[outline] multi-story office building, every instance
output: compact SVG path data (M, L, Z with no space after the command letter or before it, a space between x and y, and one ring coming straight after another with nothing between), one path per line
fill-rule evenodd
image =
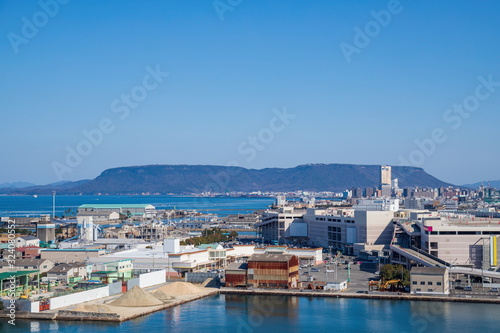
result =
M313 246L320 246L326 248L332 247L332 249L344 251L346 253L352 253L353 249L353 244L356 243L356 230L354 218L354 209L349 209L345 210L341 209L328 210L308 209L306 213L303 217L304 221L308 226L308 232L309 244Z
M390 197L392 194L392 183L391 179L392 175L392 170L391 166L382 165L381 168L380 186L381 194L382 197Z
M356 210L367 210L374 211L372 210L383 211L399 211L399 199L391 198L381 198L379 199L361 199L357 200L355 205L352 207Z
M292 207L282 207L275 211L267 211L262 214L261 221L254 226L258 229L265 242L276 242L279 244L291 243L293 238L307 237L307 224L305 224L302 218L305 212L304 210L296 210Z
M392 221L394 217L394 212L390 211L381 211L355 210L351 209L345 210L320 210L308 209L303 218L308 225L308 231L309 243L314 246L331 247L337 250L341 250L347 254L356 254L363 250L381 250L388 247L392 238L393 230Z
M381 176L380 181L381 185L387 185L391 186L392 169L391 166L382 165L381 168Z

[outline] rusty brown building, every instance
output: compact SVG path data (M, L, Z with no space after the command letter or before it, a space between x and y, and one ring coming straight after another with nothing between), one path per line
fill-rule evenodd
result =
M247 280L248 285L258 288L297 288L299 279L299 261L298 256L286 254L254 254L248 259Z
M225 270L225 285L228 287L247 286L247 273L248 263L231 263Z

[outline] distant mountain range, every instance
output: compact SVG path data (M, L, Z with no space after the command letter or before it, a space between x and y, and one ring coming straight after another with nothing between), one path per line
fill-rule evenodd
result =
M244 192L261 191L277 191L284 192L300 190L311 191L341 191L352 188L378 187L380 178L380 165L326 164L308 164L290 168L280 168L248 169L240 167L235 167L204 165L155 165L109 168L96 178L92 180L59 183L42 186L36 186L19 189L1 189L0 193L9 194L50 194L54 189L59 194L134 194L151 193L166 194L170 193L181 194L201 193L210 191L222 193L236 191ZM422 168L393 166L392 171L392 178L399 178L399 187L438 187L451 185L440 180L426 173Z
M13 189L18 188L23 188L32 186L36 186L36 184L27 182L22 182L18 181L20 182L11 182L1 183L0 185L0 189L7 188Z
M72 181L64 181L53 183L46 185L37 185L30 183L17 182L15 183L3 183L6 184L28 184L27 186L11 187L13 186L0 187L0 194L51 194L53 190L61 193L65 191L80 186L92 180L88 180Z
M464 187L472 189L478 189L481 185L488 186L488 182L491 187L499 189L500 187L500 180L497 180L493 181L486 181L478 182L470 184L462 185L462 187Z

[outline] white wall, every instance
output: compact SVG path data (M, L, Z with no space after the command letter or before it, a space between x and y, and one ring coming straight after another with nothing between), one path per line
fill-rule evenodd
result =
M310 249L303 249L299 248L299 249L292 248L288 248L286 251L287 254L290 254L295 255L299 257L307 257L311 256L314 257L315 264L318 264L323 262L322 255L322 248Z
M180 253L180 239L164 239L163 251L166 253Z
M38 313L39 311L39 303L41 302L31 302L31 307L30 312L33 312Z
M89 301L109 296L109 288L107 285L106 287L98 288L90 290L58 297L52 298L50 300L50 309L56 309L72 305Z
M166 281L166 270L160 270L152 272L148 273L142 274L139 276L139 286L142 288L163 283L167 282Z
M139 286L140 282L140 279L138 278L133 278L135 279L131 279L127 281L127 290L131 290L134 286Z
M109 289L109 293L111 297L113 295L120 294L122 291L122 282L120 281L116 282L115 282L108 285Z
M233 250L228 249L226 252L228 256L234 256L238 257L245 256L251 256L255 251L255 246L253 245L235 245Z

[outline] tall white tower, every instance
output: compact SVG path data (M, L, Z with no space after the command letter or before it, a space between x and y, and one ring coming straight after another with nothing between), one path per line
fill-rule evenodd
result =
M381 165L380 187L383 197L390 197L392 193L391 186L392 170L391 166Z
M381 176L380 180L381 186L383 185L387 185L391 186L392 170L391 166L382 165L381 168Z

